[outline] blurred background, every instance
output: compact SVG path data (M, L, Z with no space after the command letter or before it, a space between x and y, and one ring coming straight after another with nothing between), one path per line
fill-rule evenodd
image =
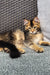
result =
M38 0L38 16L40 20L41 24L42 31L45 37L44 36L44 40L49 41L50 41L50 0Z

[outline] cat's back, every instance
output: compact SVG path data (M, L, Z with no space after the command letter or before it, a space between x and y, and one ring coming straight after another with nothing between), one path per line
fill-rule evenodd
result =
M0 33L0 40L7 41L9 40L9 32L5 32L7 33Z
M13 37L17 38L15 39L21 39L19 38L25 39L24 34L24 32L22 30L18 29L13 32Z

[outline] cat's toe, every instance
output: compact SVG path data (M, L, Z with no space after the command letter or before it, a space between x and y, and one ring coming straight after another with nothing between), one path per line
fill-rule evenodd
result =
M24 54L25 52L25 50L23 50L22 49L21 54Z
M37 51L37 53L43 53L44 51L44 49L40 47Z
M11 51L7 48L4 48L4 50L7 54L8 53Z
M25 50L20 48L18 48L19 52L22 54L26 53L25 52Z
M0 52L3 51L3 48L0 48Z

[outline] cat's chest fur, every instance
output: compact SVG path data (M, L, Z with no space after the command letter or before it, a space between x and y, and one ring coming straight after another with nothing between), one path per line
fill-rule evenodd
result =
M39 41L43 39L43 37L42 33L38 33L40 34L33 34L31 35L32 39L33 42L37 44L38 44Z

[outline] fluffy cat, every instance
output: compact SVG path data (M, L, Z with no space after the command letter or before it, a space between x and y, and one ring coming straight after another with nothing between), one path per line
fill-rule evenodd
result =
M44 37L42 33L40 25L40 21L39 21L38 17L36 17L32 20L30 20L24 19L25 31L25 45L30 48L36 51L37 52L43 52L45 50L43 48L38 46L37 44L42 45L50 45L50 42L45 42L43 39Z
M42 45L50 45L50 42L45 42L43 39L44 37L42 33L40 25L40 21L39 21L38 17L36 17L32 20L28 20L24 19L25 32L24 30L24 32L19 29L16 30L12 32L12 31L4 33L5 34L0 34L0 51L4 51L3 50L6 52L9 52L11 57L14 58L20 57L21 53L25 53L25 50L22 48L27 47L29 47L31 49L37 51L35 52L40 52L40 53L44 51L44 49L43 48L38 46L37 44Z

